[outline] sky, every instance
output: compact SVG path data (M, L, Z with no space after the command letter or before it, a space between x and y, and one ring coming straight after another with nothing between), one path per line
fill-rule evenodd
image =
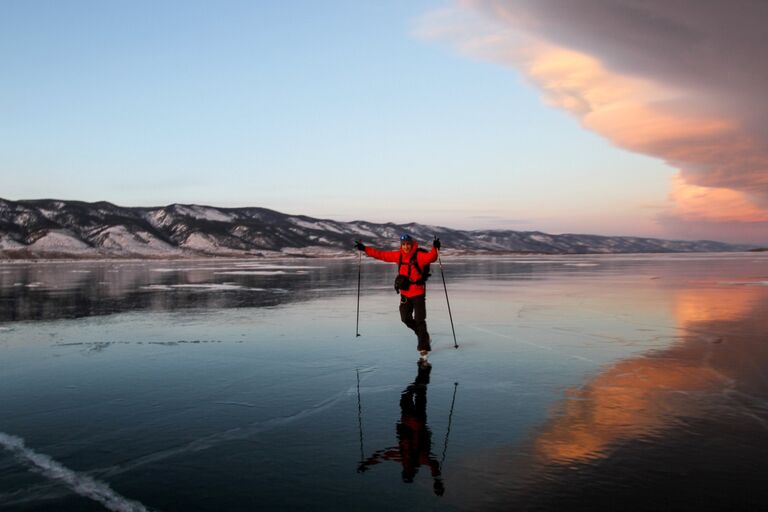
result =
M159 206L178 202L228 207L261 206L284 212L346 221L417 222L463 229L506 229L768 243L768 131L764 91L768 89L768 61L761 55L768 42L768 3L760 1L675 0L390 0L282 1L0 0L0 197L11 200L45 198L111 202L125 206Z

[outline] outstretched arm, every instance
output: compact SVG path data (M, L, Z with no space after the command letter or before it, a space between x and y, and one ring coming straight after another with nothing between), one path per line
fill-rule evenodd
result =
M399 261L400 251L385 251L364 245L359 239L355 244L355 248L360 251L365 252L366 255L383 261L390 262L395 262Z
M359 472L363 472L368 470L370 466L378 464L386 460L400 460L400 454L398 448L390 448L376 451L366 460L360 463L357 470Z
M400 251L385 251L370 247L365 247L365 253L369 256L382 261L389 262L398 262L400 255Z

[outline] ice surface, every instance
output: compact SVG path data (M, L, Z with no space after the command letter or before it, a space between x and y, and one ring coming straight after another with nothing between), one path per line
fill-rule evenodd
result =
M91 499L100 503L109 510L121 512L146 512L147 510L143 505L133 500L129 500L118 494L108 485L94 479L87 475L79 473L68 468L46 455L34 451L26 446L23 439L0 432L0 447L10 452L46 477L62 483L78 494Z
M96 497L76 491L77 478L85 478L150 510L588 510L709 509L759 509L768 497L765 487L768 413L768 347L763 340L768 326L768 257L745 255L450 258L443 263L459 347L455 350L441 279L432 277L427 297L428 323L433 343L430 372L418 368L415 336L399 322L398 297L390 288L395 266L368 260L362 266L359 327L362 337L356 337L357 260L288 260L267 265L257 261L105 262L0 265L0 429L9 441L0 451L0 509L86 510L102 506ZM52 474L29 460L34 453L59 466ZM55 474L72 476L65 485Z

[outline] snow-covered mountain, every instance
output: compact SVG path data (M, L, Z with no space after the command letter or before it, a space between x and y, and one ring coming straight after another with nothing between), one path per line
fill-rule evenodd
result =
M428 243L435 235L442 239L445 250L542 253L557 254L655 252L709 252L746 250L752 247L709 241L673 241L633 237L613 237L567 234L562 235L504 230L456 230L444 227L415 224L380 224L362 221L345 222L286 214L263 208L220 208L208 206L174 204L162 207L122 207L106 202L91 203L48 199L15 201L0 199L0 258L78 257L85 258L118 257L257 256L288 254L325 256L350 252L354 240L361 239L366 243L385 247L397 244L398 235L406 230L417 239Z

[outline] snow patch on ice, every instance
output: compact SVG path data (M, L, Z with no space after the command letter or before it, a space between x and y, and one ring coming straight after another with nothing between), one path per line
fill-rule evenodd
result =
M326 268L323 266L297 265L273 265L253 263L235 263L229 266L209 267L186 267L170 268L162 267L150 269L150 272L164 273L183 272L196 272L205 271L212 272L216 274L223 274L232 273L237 274L245 272L252 273L264 273L264 275L278 273L286 273L290 272L297 273L306 273L301 271Z
M158 291L159 290L172 290L172 288L168 285L153 284L151 285L140 286L139 289L146 290Z
M246 287L231 283L201 283L199 284L177 284L167 285L153 284L139 287L144 290L157 291L168 291L176 289L184 289L206 291L223 291L234 290L257 291L267 291L263 288L251 287Z
M180 289L190 289L213 290L239 290L244 288L243 286L234 284L206 283L199 284L180 284L168 285L173 288Z
M248 263L236 263L235 266L242 268L252 268L262 270L281 270L285 269L292 270L299 270L318 269L325 268L325 266L296 265L272 265L268 264Z
M214 274L219 275L259 275L263 276L274 275L283 275L288 273L282 270L236 270L232 271L214 272ZM296 274L306 274L306 272L302 271L297 271Z
M316 256L322 256L333 257L351 252L337 249L339 248L331 248L323 246L308 246L306 247L285 247L279 250L281 254L291 256L305 256L309 255Z

